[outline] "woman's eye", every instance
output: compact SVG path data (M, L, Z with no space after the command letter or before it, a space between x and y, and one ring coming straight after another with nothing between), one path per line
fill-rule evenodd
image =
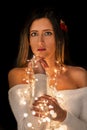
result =
M34 32L29 35L32 37L39 35L35 32Z
M30 34L30 38L31 37L39 36L40 34L36 32L31 32ZM41 35L45 36L49 36L52 35L52 32L45 32Z
M45 36L49 36L52 35L52 32L45 32L44 34Z

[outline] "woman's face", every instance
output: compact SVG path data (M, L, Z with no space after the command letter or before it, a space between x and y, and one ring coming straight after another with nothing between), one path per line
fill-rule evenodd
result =
M34 54L34 55L39 56L46 59L51 58L55 58L55 48L56 50L55 36L53 28L51 22L50 23L49 19L45 18L40 18L42 19L38 19L33 22L30 28L30 45L32 50Z

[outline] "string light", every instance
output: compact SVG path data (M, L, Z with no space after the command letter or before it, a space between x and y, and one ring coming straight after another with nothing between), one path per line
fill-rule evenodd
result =
M21 90L20 88L17 93L21 98L20 102L20 106L21 105L23 106L24 104L24 106L28 104L26 103L32 104L32 99L34 95L33 91L34 87L34 83L39 81L38 80L38 79L35 78L33 70L33 67L39 67L37 66L36 65L36 61L35 56L34 56L31 62L32 64L29 66L28 66L26 70L25 69L27 76L28 74L28 78L24 78L23 81L26 81L27 85L28 83L27 87L26 87ZM38 105L38 108L43 112L43 116L39 118L38 117L38 122L39 126L38 127L43 123L45 122L50 123L50 129L51 127L51 118L54 119L57 117L57 113L54 111L54 107L51 105L47 105L48 101L49 100L44 100L41 102L42 103ZM55 70L54 68L54 76L52 79L48 73L46 73L48 77L49 81L48 83L49 83L49 86L52 90L52 95L55 95L56 87L58 82L57 79L57 75L61 73L61 71L64 71L65 69L64 65L60 65L58 64L60 63L56 62L58 66ZM35 130L35 129L32 123L32 119L30 122L29 120L26 124L26 127L31 128L29 129ZM58 96L57 94L57 98L59 99L60 104L63 104L63 97L60 93ZM28 112L24 112L23 115L23 116L25 119L29 118L29 114ZM32 116L35 116L36 113L33 109L31 112ZM38 100L38 96L37 98L36 96L34 100ZM55 127L54 123L53 125L52 123L53 127ZM52 84L50 84L51 80L52 82ZM31 104L30 107L32 106ZM62 129L65 130L67 129ZM30 62L29 60L28 62ZM61 128L60 130L62 130Z

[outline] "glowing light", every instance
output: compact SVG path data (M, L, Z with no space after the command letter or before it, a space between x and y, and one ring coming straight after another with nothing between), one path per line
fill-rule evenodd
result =
M25 118L28 117L28 113L24 113L24 116Z
M32 127L32 123L30 122L28 123L27 124L28 127Z
M34 83L40 81L36 78L35 78L33 70L33 67L37 68L38 66L36 64L37 61L35 56L33 56L33 59L31 61L31 66L28 65L28 68L25 70L28 78L23 78L23 82L24 81L28 84L29 84L28 88L24 89L20 91L20 90L19 88L18 94L21 98L20 103L20 105L26 105L31 99L31 103L34 95L33 89ZM38 105L38 108L35 108L41 110L43 113L42 117L37 120L39 124L39 125L43 123L41 122L46 122L50 123L50 130L51 128L51 120L52 122L51 118L55 118L57 117L57 113L54 110L54 106L50 105L48 105L49 100L48 102L48 100L44 100L41 102L42 103ZM49 84L48 82L50 88L52 88L52 95L50 96L54 96L55 94L56 87L58 84L58 78L57 80L58 75L62 72L60 71L64 71L66 70L65 66L58 61L56 61L57 65L57 66L54 70L54 74L53 74L54 76L52 77L46 72L47 75L49 80ZM57 98L59 103L62 104L64 103L63 99L63 95L59 94L54 97ZM27 125L28 128L35 129L32 124L32 120L31 122L28 122ZM59 125L60 125L58 122L58 129L61 130L67 130L66 127L67 126L61 126L59 129ZM29 113L24 112L23 116L26 118L28 118ZM31 114L35 116L36 112L34 109L32 112L31 110ZM53 128L57 128L55 122L52 127ZM38 100L38 96L37 98L36 96L34 100ZM30 60L27 61L30 62ZM50 110L51 109L53 110Z

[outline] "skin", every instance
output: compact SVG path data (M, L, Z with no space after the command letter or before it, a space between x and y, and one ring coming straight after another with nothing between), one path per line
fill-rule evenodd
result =
M54 68L58 68L57 67L55 63L55 49L56 51L55 37L52 25L48 18L42 18L40 19L38 19L33 22L30 28L30 45L35 56L36 54L36 56L37 61L36 64L37 65L39 66L36 68L34 68L33 67L35 75L36 73L40 73L47 74L44 72L47 72L53 79L54 75ZM70 66L68 66L64 65L64 69L58 76L57 74L58 84L56 87L57 90L65 90L76 89L81 88L87 86L87 73L85 69L80 67ZM35 108L37 107L41 100L42 102L44 98L48 100L49 102L48 106L50 104L52 104L54 106L56 114L60 116L58 116L54 119L52 120L63 121L66 117L67 111L62 109L59 105L57 101L51 97L47 95L43 96L45 97L41 97L36 101L34 102L33 107L32 109L36 111L36 116L38 116L38 112L39 110ZM15 68L11 70L8 75L9 87L10 88L14 86L14 85L26 83L23 79L24 77L28 78L27 77L25 70L27 68ZM52 82L49 83L52 84ZM57 114L59 113L61 113L61 114ZM42 116L42 114L39 115ZM29 64L30 66L30 63Z
M51 24L49 20L45 18L39 20L35 20L31 26L30 31L30 43L32 50L34 54L39 56L45 59L46 59L47 62L50 66L50 62L55 60L55 48L56 50L55 43L55 38L53 29ZM45 24L42 24L43 23Z

